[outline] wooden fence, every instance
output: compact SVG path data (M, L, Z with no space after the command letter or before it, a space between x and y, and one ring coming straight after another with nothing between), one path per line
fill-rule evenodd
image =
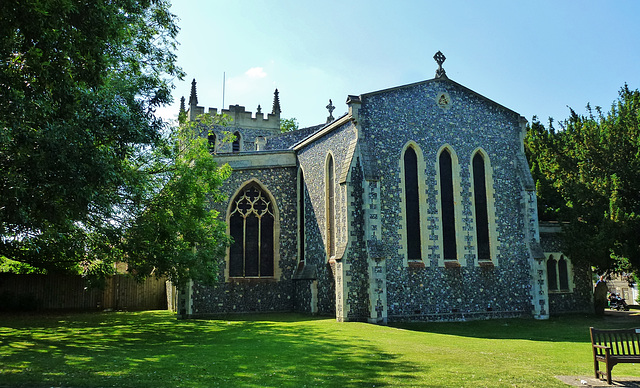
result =
M106 279L106 283L104 289L90 288L85 279L78 275L24 275L0 273L0 310L53 310L58 309L81 310L148 310L167 309L168 305L167 290L168 285L165 280L152 278L140 283L125 275L115 275Z

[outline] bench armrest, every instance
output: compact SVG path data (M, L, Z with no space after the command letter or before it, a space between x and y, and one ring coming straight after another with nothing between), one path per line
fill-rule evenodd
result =
M609 346L594 344L591 345L595 348L596 348L608 350L609 350L613 349Z

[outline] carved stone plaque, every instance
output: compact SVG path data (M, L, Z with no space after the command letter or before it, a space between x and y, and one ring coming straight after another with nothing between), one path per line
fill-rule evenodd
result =
M451 98L447 92L441 92L437 94L436 101L437 105L441 108L446 111L447 110L451 107L452 103L452 102Z

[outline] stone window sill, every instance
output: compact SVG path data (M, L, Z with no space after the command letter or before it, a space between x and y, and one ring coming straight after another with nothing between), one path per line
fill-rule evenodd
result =
M459 268L461 267L460 263L456 260L447 260L449 261L445 261L444 264L445 268Z
M483 268L494 268L495 266L495 265L492 261L488 260L478 261L479 266Z
M239 283L237 284L246 283L270 283L277 282L277 278L273 277L229 277L227 281L227 282L232 283Z
M420 269L425 268L425 265L423 261L409 261L408 263L408 267L411 269Z
M549 290L549 294L570 294L574 292L571 290L566 289L563 289L559 290Z

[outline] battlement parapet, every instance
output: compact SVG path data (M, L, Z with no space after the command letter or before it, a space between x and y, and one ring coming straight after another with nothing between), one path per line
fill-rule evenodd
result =
M249 129L257 129L270 130L276 133L280 133L280 114L271 114L273 113L264 114L259 112L254 114L250 111L246 111L244 106L238 105L230 105L228 109L222 109L219 113L217 108L209 108L207 114L214 115L223 114L227 115L232 119L228 126L233 127ZM188 113L189 120L193 120L199 115L204 113L204 107L198 106L194 106Z

